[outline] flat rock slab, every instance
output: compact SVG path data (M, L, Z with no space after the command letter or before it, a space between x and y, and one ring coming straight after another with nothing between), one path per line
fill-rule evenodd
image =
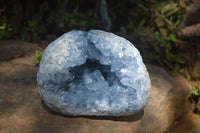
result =
M110 132L120 133L124 132L129 133L137 132L141 133L145 132L160 133L168 131L175 120L179 119L188 109L187 97L191 88L186 80L177 74L169 74L163 69L159 67L151 65L147 65L152 83L152 87L151 98L147 106L144 111L132 116L122 117L75 117L65 116L51 112L42 105L37 86L36 75L38 68L33 64L35 51L39 44L25 43L27 45L21 45L21 49L27 49L23 57L14 59L10 61L0 61L0 132L3 133L13 132L26 133L78 133L89 133L93 132L98 133L112 133ZM23 42L5 41L0 43L16 43L14 44L19 45Z

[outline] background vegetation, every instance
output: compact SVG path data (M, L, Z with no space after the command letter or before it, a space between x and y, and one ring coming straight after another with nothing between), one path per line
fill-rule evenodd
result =
M76 1L68 0L59 0L55 1L51 0L8 0L10 1L4 0L0 2L0 39L19 39L25 41L40 42L38 43L46 42L50 42L54 40L59 36L68 31L75 29L85 30L96 29L101 29L113 32L122 36L133 42L140 50L142 55L144 56L144 61L160 65L166 68L184 75L190 80L190 75L188 69L187 64L190 59L185 58L177 41L177 32L181 27L181 21L182 21L185 8L188 3L183 0L179 1L179 0L125 0L121 1L119 0L107 1L107 5L107 6L101 2L106 2L105 0L95 0L97 1L89 0L74 0Z

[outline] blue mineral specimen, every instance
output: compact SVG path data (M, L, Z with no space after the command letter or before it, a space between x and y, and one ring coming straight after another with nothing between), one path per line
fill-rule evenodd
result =
M151 93L151 84L149 75L138 50L127 40L112 33L105 32L100 30L90 30L89 32L73 30L63 35L50 44L45 50L41 61L37 75L37 80L40 94L43 101L47 106L53 110L63 114L77 116L85 115L92 116L117 116L134 114L142 110L149 101Z

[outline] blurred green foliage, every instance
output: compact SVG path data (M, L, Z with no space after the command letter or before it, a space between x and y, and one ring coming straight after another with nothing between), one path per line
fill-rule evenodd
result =
M11 37L11 34L12 28L11 28L6 24L8 23L2 23L4 24L0 25L0 39L5 39L3 38L7 39Z
M199 115L200 117L200 93L199 84L195 86L192 86L192 88L189 98L188 96L188 100L190 101L190 104L191 102L194 106L193 112Z
M125 1L118 0L113 1L107 1L108 13L112 23L111 30L112 32L126 34L133 38L133 33L138 33L136 34L143 38L144 45L148 45L148 47L152 53L154 60L154 62L175 72L185 75L190 80L190 76L188 70L186 67L187 61L181 53L180 47L177 42L177 30L180 23L181 22L186 4L185 0L167 0L169 1L161 0L123 0ZM41 42L43 40L52 41L67 31L75 29L85 30L96 29L104 29L101 22L99 10L100 6L100 0L94 1L89 0L83 1L79 0L73 1L70 0L63 6L63 0L52 1L46 0L24 0L20 1L10 0L9 1L3 0L0 12L0 39L19 39L25 41Z
M95 8L86 8L85 10L79 9L79 1L70 1L66 11L62 11L62 4L63 0L52 1L46 0L29 0L23 1L25 0L19 1L11 0L9 1L3 0L2 5L0 4L1 9L0 10L0 27L1 25L0 34L0 39L19 39L24 41L28 41L39 42L43 40L53 41L56 37L70 30L77 29L87 30L98 27L100 25L98 17L96 14Z
M154 57L157 63L164 67L181 74L186 76L189 80L190 79L190 75L187 68L186 69L187 64L187 60L186 60L181 52L181 48L177 42L178 39L176 35L179 27L178 27L183 17L185 6L186 8L187 2L183 0L180 1L176 0L163 1L165 0L152 0L140 1L138 0L134 2L136 2L139 8L136 8L135 12L139 15L141 15L142 16L132 15L134 16L129 18L129 24L127 25L127 29L131 30L136 29L133 27L148 27L149 29L150 35L148 33L147 36L152 36L151 37L151 41L150 43L151 49L155 50L154 51ZM137 26L134 25L134 23L137 23ZM138 22L137 17L140 18ZM156 41L152 41L152 39L154 40ZM152 42L154 43L156 44L152 44ZM134 11L133 13L130 14L134 14ZM150 42L145 42L148 43Z
M163 41L163 42L165 45L165 57L162 57L169 63L165 63L170 69L174 69L175 72L179 72L182 74L184 70L184 69L180 67L174 67L175 64L177 66L176 63L180 65L184 65L186 62L186 60L175 53L173 53L172 49L178 48L175 45L177 40L176 37L176 33L177 27L179 24L182 18L183 13L180 3L173 1L161 1L161 2L154 5L151 8L153 22L155 23L155 28L154 37L159 40Z
M35 61L36 65L39 65L40 61L41 61L43 53L44 52L42 48L37 48L36 52L35 53L36 58Z

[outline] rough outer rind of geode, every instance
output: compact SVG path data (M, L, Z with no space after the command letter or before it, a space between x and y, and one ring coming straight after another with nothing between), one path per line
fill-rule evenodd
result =
M148 73L138 50L127 40L114 34L98 30L91 30L88 32L74 30L76 31L71 31L63 35L50 44L45 50L42 58L37 76L37 80L41 97L44 103L53 110L63 114L77 116L81 115L96 116L117 116L134 114L143 109L150 99L151 91L151 83Z

